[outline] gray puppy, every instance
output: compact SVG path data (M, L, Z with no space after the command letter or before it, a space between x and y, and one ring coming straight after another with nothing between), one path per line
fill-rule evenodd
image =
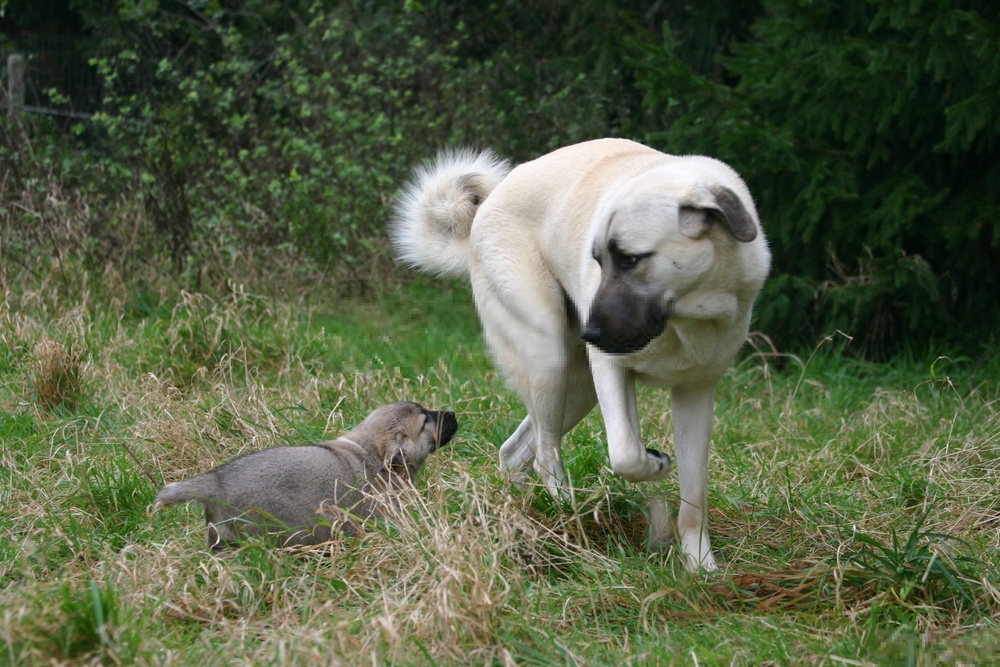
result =
M243 534L276 534L280 545L313 545L329 540L333 529L351 532L353 523L347 513L364 519L380 512L385 501L378 496L410 482L431 452L449 442L459 427L454 412L428 410L413 402L399 402L377 408L357 428L334 440L313 445L272 448L246 454L205 474L163 486L155 500L156 507L198 500L205 506L209 549L219 552L234 546Z

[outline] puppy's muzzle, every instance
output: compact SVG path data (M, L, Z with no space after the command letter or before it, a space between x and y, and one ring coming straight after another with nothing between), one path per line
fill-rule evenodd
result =
M451 411L428 411L435 425L436 443L436 449L448 444L458 430L458 423L455 413Z

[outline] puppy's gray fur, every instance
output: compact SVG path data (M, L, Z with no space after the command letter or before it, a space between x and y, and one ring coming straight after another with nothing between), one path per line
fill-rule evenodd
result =
M430 453L450 441L457 429L457 420L453 412L427 410L416 403L398 402L378 408L353 430L335 440L312 445L273 448L247 454L199 476L165 485L154 500L157 507L196 500L204 504L208 531L208 547L214 551L224 551L235 545L243 534L275 534L281 545L309 545L329 541L333 529L351 530L350 523L335 520L338 513L343 521L347 512L329 512L323 517L324 507L336 506L357 517L367 518L382 511L386 491L400 488L413 479Z

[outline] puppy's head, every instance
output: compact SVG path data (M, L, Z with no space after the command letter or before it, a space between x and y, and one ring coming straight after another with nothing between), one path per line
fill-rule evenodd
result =
M412 477L417 473L430 453L449 442L457 431L458 423L454 412L428 410L418 404L410 402L397 402L379 408L372 412L358 428L363 429L380 444L381 453L387 469L402 476Z

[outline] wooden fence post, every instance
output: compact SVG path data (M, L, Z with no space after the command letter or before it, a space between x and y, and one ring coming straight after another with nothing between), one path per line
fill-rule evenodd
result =
M25 62L24 55L19 53L10 53L7 59L8 89L8 105L9 111L14 118L19 119L23 111L24 106L25 88L24 73L25 75Z

